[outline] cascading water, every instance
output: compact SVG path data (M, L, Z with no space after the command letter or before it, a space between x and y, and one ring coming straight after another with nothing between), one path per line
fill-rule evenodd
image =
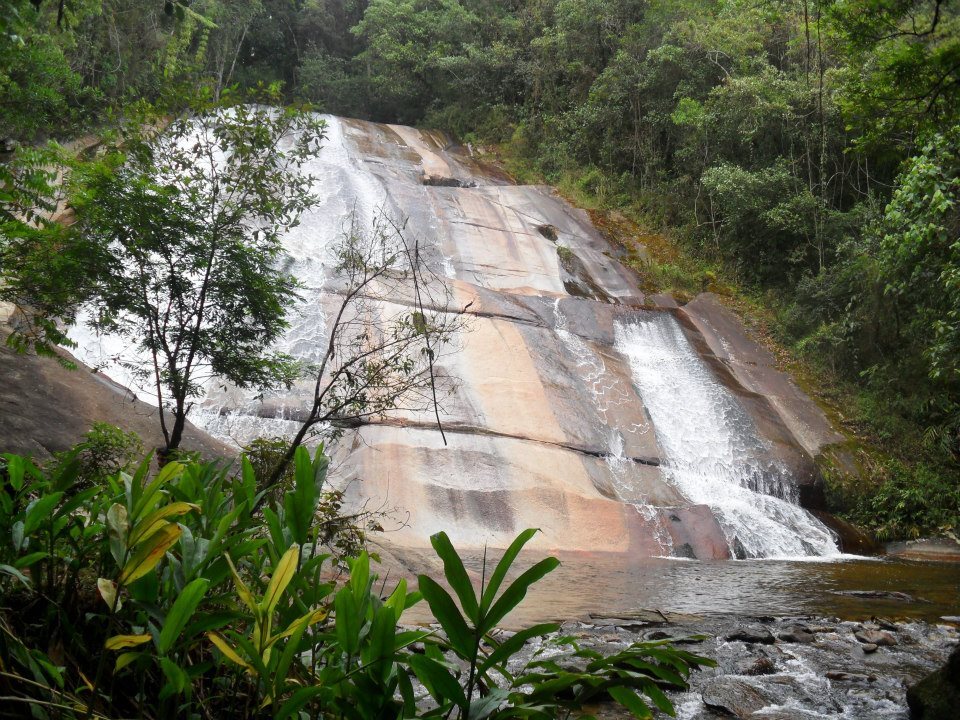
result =
M379 179L366 169L348 146L344 124L338 117L324 116L327 126L323 148L302 167L301 172L315 177L312 189L319 200L283 238L286 268L301 284L300 299L288 314L289 328L274 349L308 363L319 361L326 347L327 319L323 303L329 269L336 260L332 250L353 222L359 228L370 228L377 213L396 214L396 208L386 206L388 196ZM288 436L300 429L300 423L289 417L286 408L309 406L308 388L293 388L271 414L262 410L262 398L254 391L244 391L213 380L207 382L203 398L190 412L190 421L219 439L241 446L258 437ZM152 376L142 378L134 369L150 367L133 343L116 336L100 336L90 329L85 314L81 313L78 323L70 329L69 337L77 343L76 355L84 364L106 370L114 379L132 389L141 399L156 405Z
M839 553L832 532L796 503L796 489L789 471L781 463L764 459L766 449L747 413L734 396L719 383L688 342L678 322L667 312L648 312L616 325L616 348L629 359L634 380L650 414L664 457L661 466L668 481L675 485L689 500L709 506L716 514L735 557L771 557L827 556Z
M553 305L555 324L554 330L561 341L576 361L579 374L589 391L600 420L606 426L607 452L604 458L610 473L614 487L621 499L630 504L647 520L653 520L658 514L658 510L644 497L638 494L634 477L635 463L625 455L625 443L622 429L615 427L608 417L609 410L614 406L630 402L630 397L615 377L609 374L603 359L589 347L584 340L569 330L567 319L560 307L561 299L557 298ZM672 549L672 539L659 524L653 523L657 533L656 538L665 556L669 556ZM630 433L641 433L649 431L649 426L635 425L625 430Z

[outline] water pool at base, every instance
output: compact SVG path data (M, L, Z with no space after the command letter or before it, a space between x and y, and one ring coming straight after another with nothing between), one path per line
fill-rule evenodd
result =
M762 617L767 616L821 616L860 621L871 617L906 618L935 622L945 615L960 616L960 564L846 557L836 561L762 560L730 561L686 561L650 559L629 563L622 556L582 553L559 556L563 565L532 587L523 603L508 619L506 625L515 627L548 620L626 618L643 611L660 611L674 620L683 620L677 615ZM425 569L436 578L442 576L442 567L427 550L404 550L402 560L396 556L384 561L394 579L399 572L410 576ZM480 583L483 555L467 555L463 560L476 585ZM410 610L409 621L429 621L429 611L421 604ZM530 565L545 554L530 549L523 554ZM487 560L488 575L497 557L491 553ZM518 564L514 577L528 565Z

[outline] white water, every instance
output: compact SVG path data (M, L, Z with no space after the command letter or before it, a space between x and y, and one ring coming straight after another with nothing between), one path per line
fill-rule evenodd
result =
M555 332L566 348L575 359L580 376L591 396L598 415L598 420L603 426L606 434L607 452L604 459L610 472L614 488L621 499L632 505L645 520L653 520L658 514L658 509L638 492L636 463L625 455L625 441L623 433L640 434L650 431L650 426L635 424L627 428L617 428L608 416L611 408L631 402L632 393L622 386L616 375L608 372L603 358L591 349L581 337L569 331L567 319L560 308L561 298L554 300ZM672 538L658 522L650 525L656 529L656 539L666 557L672 554Z
M320 199L283 238L286 269L302 283L301 299L287 316L291 326L273 349L307 362L315 362L322 358L327 341L327 317L322 303L330 267L336 260L332 249L354 221L359 228L370 228L377 213L394 213L396 208L387 207L387 194L380 180L360 164L348 146L343 123L336 117L324 116L328 130L320 151L302 167L301 172L316 178L311 189ZM255 391L244 391L212 379L207 381L203 397L190 412L190 421L225 442L241 446L258 437L290 436L301 424L285 416L287 408L309 406L309 389L306 385L283 392L273 411L263 412L261 398ZM141 400L157 405L157 399L151 376L145 379L136 372L136 368L149 368L149 359L131 342L117 336L99 335L88 326L89 313L84 311L67 335L78 345L72 352L84 363L101 370L136 393ZM280 396L267 394L266 399L278 400Z
M824 556L839 554L832 532L797 504L795 485L787 468L777 461L765 459L766 449L746 411L729 391L719 383L688 342L676 320L669 313L644 313L616 326L616 348L629 359L634 380L650 414L664 456L661 466L667 479L693 502L709 506L718 518L733 553L741 549L746 558Z

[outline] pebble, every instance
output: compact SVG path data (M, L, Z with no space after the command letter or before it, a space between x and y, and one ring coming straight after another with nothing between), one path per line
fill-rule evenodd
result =
M843 671L828 671L825 675L829 680L852 682L872 682L876 680L875 676Z
M864 644L871 644L879 646L893 646L897 644L896 638L889 632L881 630L862 630L854 633L855 638L860 642Z

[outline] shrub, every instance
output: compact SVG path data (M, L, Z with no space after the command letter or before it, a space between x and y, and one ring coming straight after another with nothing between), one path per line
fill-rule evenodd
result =
M556 638L557 624L538 625L499 641L491 631L524 597L529 586L558 565L556 558L543 559L507 585L507 573L535 530L520 534L476 593L445 533L431 539L460 605L434 580L421 574L419 592L410 592L402 579L384 596L366 551L349 560L349 579L338 585L320 548L326 531L320 521L328 461L321 453L297 449L292 477L274 507L264 504L253 463L243 456L237 473L215 463L169 462L153 476L150 455L131 472L122 470L83 487L79 480L83 445L44 469L21 455L3 455L0 473L0 689L8 706L42 718L129 717L146 708L156 718L443 717L552 717L601 698L614 698L637 716L646 716L647 702L672 713L664 688L683 687L690 669L711 662L661 642L639 643L606 659L566 638ZM424 596L446 634L402 628L401 615ZM525 664L515 657L526 641L541 637L540 650Z

